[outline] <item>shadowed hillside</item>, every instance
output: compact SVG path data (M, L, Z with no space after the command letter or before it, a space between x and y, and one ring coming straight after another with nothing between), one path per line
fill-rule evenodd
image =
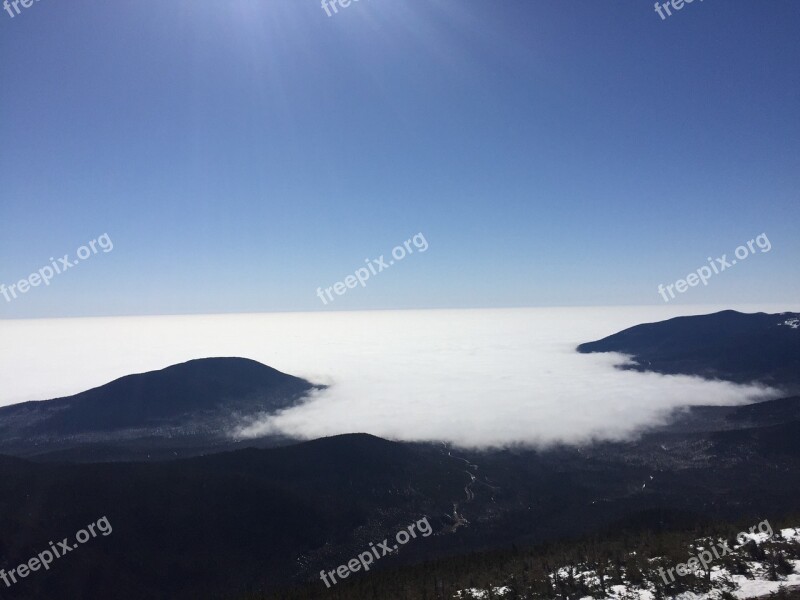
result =
M224 437L226 430L247 417L293 406L315 387L308 381L288 375L254 361L240 358L208 358L194 360L157 371L123 377L105 385L68 397L45 401L31 402L0 408L0 452L24 455L42 454L54 450L68 449L85 444L134 443L148 438L148 447L154 451L158 445L184 445L188 443L201 446L215 438ZM191 442L179 441L191 437Z
M577 349L582 353L605 352L618 352L631 355L637 364L624 366L624 368L668 374L683 374L722 379L740 383L757 382L786 389L795 394L800 388L800 313L763 314L744 314L730 309L715 314L674 318L666 321L635 326L597 341L581 344Z

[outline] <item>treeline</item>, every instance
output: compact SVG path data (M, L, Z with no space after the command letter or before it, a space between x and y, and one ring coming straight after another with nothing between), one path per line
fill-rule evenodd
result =
M484 591L483 600L577 600L584 597L605 598L614 585L626 585L629 589L646 587L660 600L685 592L703 593L715 588L721 590L723 599L733 600L734 583L729 579L711 581L708 571L671 578L665 572L697 555L704 546L702 538L725 540L734 552L713 560L711 567L724 567L732 574L753 577L748 563L755 561L764 564L758 575L776 582L794 571L790 561L800 559L800 542L781 539L779 529L800 525L799 516L772 523L776 534L771 541L757 545L753 541L737 547L735 536L756 523L711 524L673 532L632 531L528 548L513 546L507 550L463 555L407 567L361 573L328 589L320 580L288 590L251 594L236 600L451 600L459 590L473 589ZM502 594L494 593L496 588L507 588ZM789 593L782 590L781 600Z

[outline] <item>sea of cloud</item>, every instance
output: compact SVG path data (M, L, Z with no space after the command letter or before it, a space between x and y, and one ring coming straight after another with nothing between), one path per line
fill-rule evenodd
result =
M614 368L627 358L609 354L582 355L574 351L578 343L598 339L634 325L684 314L707 313L722 307L683 307L546 308L459 310L340 312L0 321L4 344L0 349L0 405L72 394L128 374L153 370L195 358L215 356L242 356L329 387L297 407L245 423L231 434L246 438L279 432L303 439L353 432L365 432L390 439L416 441L439 440L470 447L582 443L597 439L630 439L652 426L666 422L677 408L693 405L743 404L780 395L776 390L687 377L637 373ZM776 312L792 307L770 307Z

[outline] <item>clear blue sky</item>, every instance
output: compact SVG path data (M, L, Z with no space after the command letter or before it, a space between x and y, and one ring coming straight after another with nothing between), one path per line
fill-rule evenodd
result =
M11 302L0 297L0 318L59 316L431 307L661 304L655 286L672 282L764 231L773 249L749 259L675 301L695 303L788 302L800 298L800 4L795 0L696 0L663 22L646 0L359 0L329 18L317 0L116 0L112 2L39 0L13 18L0 11L0 281L9 285L106 232L115 246ZM430 246L326 306L315 296L317 286L329 286L420 231Z

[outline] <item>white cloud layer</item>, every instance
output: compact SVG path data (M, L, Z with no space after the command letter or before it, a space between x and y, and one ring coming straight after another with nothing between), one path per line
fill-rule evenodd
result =
M306 439L356 431L399 440L442 440L465 446L542 445L558 442L579 443L594 439L627 439L651 425L664 422L675 407L702 404L740 404L777 395L776 391L688 377L635 373L612 368L625 358L618 355L580 355L573 351L578 343L597 339L633 325L685 314L712 312L716 307L625 307L480 310L385 311L13 321L0 321L1 339L14 341L0 349L0 404L73 394L123 375L160 368L194 358L213 356L243 356L330 387L303 405L250 424L238 433L249 435L280 432ZM768 307L775 312L797 307Z

